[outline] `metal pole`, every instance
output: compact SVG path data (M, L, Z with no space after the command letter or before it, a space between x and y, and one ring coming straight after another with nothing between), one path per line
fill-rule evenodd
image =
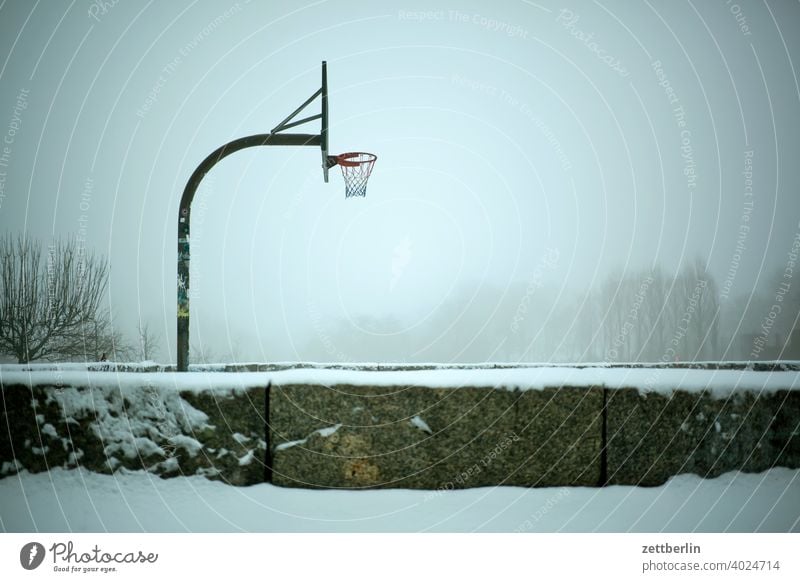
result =
M321 146L321 136L310 134L294 134L268 133L239 138L220 147L203 160L191 175L182 195L179 208L177 237L178 245L177 276L177 371L187 371L189 351L189 326L190 304L189 298L190 280L190 209L192 201L201 181L214 165L232 153L249 147L277 145L292 146Z

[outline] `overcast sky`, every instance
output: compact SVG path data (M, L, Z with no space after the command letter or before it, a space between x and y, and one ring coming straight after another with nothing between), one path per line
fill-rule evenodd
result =
M235 344L241 358L264 361L320 358L303 351L312 337L324 344L326 330L349 320L355 334L363 317L390 318L398 325L381 333L401 333L434 319L459 290L484 286L503 290L541 276L558 291L595 286L609 274L662 266L672 271L699 255L731 297L754 291L770 270L783 269L800 227L800 87L800 3L786 1L508 2L263 2L175 1L39 2L7 0L0 4L0 134L0 221L3 230L41 237L77 233L111 261L109 298L120 326L130 332L141 317L168 337L162 359L174 361L176 228L179 197L191 172L208 153L233 138L268 131L319 88L321 60L329 62L331 152L370 151L379 156L364 199L346 199L338 167L324 184L318 148L255 148L228 157L202 182L192 213L192 343ZM318 133L318 121L297 131Z

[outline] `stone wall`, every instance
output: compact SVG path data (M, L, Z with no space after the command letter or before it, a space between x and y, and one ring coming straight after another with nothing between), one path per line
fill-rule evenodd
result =
M714 477L729 471L760 472L774 466L800 468L800 391L782 391L761 394L749 392L735 393L726 398L714 398L708 393L691 393L678 391L669 396L657 394L643 394L634 389L608 390L607 419L607 482L611 484L640 485L660 485L673 475L691 473L704 477Z
M237 485L245 485L262 482L264 478L264 388L236 391L181 392L147 385L133 389L105 386L81 386L73 387L13 384L2 386L2 407L0 443L0 477L21 471L40 472L56 467L81 468L106 474L124 470L146 470L163 477L199 475Z
M285 486L358 488L366 487L455 488L495 485L547 486L568 485L597 486L600 482L602 390L594 388L567 388L523 391L468 387L436 389L421 387L389 387L288 385L272 388L270 398L270 442L273 448L273 482Z
M215 376L201 375L205 387L187 386L195 378L178 375L183 383L170 387L147 380L158 376L127 374L123 384L88 382L69 386L0 381L2 392L0 426L0 478L20 471L41 472L54 467L79 468L105 473L143 469L163 477L199 475L241 486L267 481L289 487L450 489L494 485L543 486L659 485L675 474L688 473L709 477L733 470L759 472L774 466L800 468L800 390L738 390L725 397L705 391L642 392L634 388L586 386L522 389L492 386L428 387L417 384L373 385L283 380L267 390L264 376L241 374L242 386L233 390L230 379L212 386Z

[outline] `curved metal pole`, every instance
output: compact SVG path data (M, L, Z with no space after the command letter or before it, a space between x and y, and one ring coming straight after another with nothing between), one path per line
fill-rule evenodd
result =
M220 147L205 158L192 174L187 183L180 201L178 220L177 300L177 371L187 371L189 350L189 320L190 310L189 299L190 277L190 209L192 201L201 181L214 165L232 153L249 147L277 145L294 146L321 146L322 140L321 135L268 133L254 135L236 139Z

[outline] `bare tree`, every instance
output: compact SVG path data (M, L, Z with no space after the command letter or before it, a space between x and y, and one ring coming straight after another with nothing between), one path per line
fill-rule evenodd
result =
M694 345L692 346L695 360L710 360L719 358L718 347L719 323L719 291L715 280L707 268L705 261L696 257L686 268L693 286L691 298L689 306L694 308L692 327Z
M118 362L134 360L137 356L137 351L131 344L119 328L114 326L112 314L108 310L99 311L95 316L84 325L80 333L82 341L76 341L62 347L57 355L58 359L77 361L101 361L106 360Z
M695 259L684 265L677 274L669 274L660 269L609 276L596 292L596 303L602 311L599 339L608 361L659 361L712 359L718 357L718 291L716 283L701 259Z
M648 310L653 303L652 288L658 274L650 270L611 275L599 286L597 303L603 311L601 315L602 335L597 335L603 348L603 359L612 362L631 362L641 360L647 352L646 348L652 341L651 333L652 327L651 315Z
M148 323L143 324L140 320L138 327L138 356L140 360L147 361L153 360L160 348L160 338L152 329Z
M189 363L193 365L204 365L216 363L220 363L222 360L208 343L200 343L190 345L189 359Z
M21 363L45 358L50 359L62 357L81 351L86 354L87 333L99 318L101 300L107 284L108 270L104 259L86 251L76 240L57 241L50 245L43 259L41 244L23 236L6 236L0 239L0 352L12 355Z

